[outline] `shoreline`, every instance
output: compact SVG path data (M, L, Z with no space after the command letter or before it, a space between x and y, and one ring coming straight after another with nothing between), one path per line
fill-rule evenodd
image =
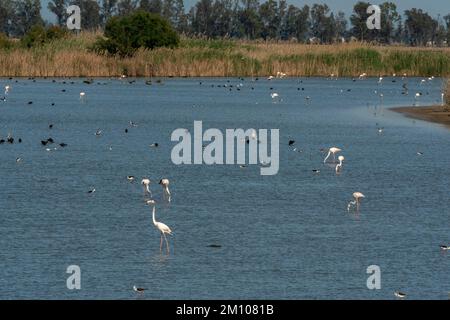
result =
M450 130L450 107L436 106L426 106L424 107L400 107L390 108L390 110L403 114L407 117L415 119L422 120L443 125Z

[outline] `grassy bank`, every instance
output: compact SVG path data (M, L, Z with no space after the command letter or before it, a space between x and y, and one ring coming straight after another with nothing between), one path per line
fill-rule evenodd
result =
M450 76L450 49L391 47L381 47L355 43L334 45L308 45L292 43L267 43L221 40L182 39L180 47L175 49L140 50L133 58L122 58L99 55L90 50L98 34L86 33L81 35L55 41L38 48L26 49L19 46L0 50L0 76L49 77L109 77L124 74L131 76L262 76L274 75L278 71L284 72L289 76L328 76L332 74L339 76L357 76L362 73L374 76L406 73L409 76Z

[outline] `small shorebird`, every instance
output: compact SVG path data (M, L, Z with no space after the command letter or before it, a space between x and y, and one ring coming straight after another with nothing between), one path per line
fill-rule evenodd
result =
M134 284L133 288L133 292L134 291L138 293L144 293L145 289L140 287L136 287Z
M94 188L90 190L89 189L88 194L92 194L96 192L96 189Z
M440 245L440 249L445 251L450 250L450 246L444 245Z
M402 292L398 291L397 291L395 293L394 291L394 295L398 298L403 299L406 297L406 294Z
M127 180L131 182L133 182L135 179L135 177L133 176L127 176Z

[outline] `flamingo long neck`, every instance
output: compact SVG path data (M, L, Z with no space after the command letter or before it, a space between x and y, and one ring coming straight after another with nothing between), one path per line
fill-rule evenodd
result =
M153 206L152 213L152 217L153 223L155 226L157 222L155 218L155 214L156 208L154 204Z
M331 151L329 151L325 159L324 160L324 164L326 161L329 157L331 153Z

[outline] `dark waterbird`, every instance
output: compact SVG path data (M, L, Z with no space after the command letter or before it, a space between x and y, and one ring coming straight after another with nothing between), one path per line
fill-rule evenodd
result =
M50 144L54 143L54 140L52 138L48 138L47 140L41 140L41 144L44 146L48 145L46 144Z

